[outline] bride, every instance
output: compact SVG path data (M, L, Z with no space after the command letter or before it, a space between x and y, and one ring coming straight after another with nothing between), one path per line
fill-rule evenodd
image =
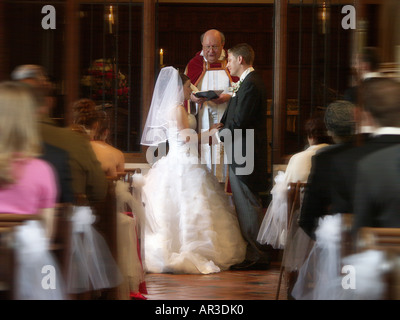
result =
M183 105L184 100L189 99L191 91L189 78L172 67L166 67L161 70L155 86L151 106L140 144L150 146L148 152L167 140L169 144L169 153L156 161L145 177L142 193L146 214L143 243L144 251L144 265L147 272L154 273L170 273L207 274L227 270L231 265L242 262L245 256L246 244L242 238L236 214L221 186L213 175L207 171L206 165L199 162L197 141L208 141L208 137L214 134L218 127L200 135L195 132L196 124L194 116L189 115Z

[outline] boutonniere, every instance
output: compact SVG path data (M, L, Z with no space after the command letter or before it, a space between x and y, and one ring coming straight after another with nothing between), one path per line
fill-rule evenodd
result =
M233 94L232 96L234 97L237 94L235 93L239 90L241 83L242 85L243 80L239 80L241 81L235 82L232 84L232 87L229 87L229 91L234 93Z

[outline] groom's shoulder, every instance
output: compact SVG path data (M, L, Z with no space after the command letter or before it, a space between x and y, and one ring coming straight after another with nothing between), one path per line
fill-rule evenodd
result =
M251 71L247 76L245 80L247 79L249 83L258 84L258 85L261 84L261 85L265 83L264 82L262 76L259 72L255 71Z
M265 91L266 89L265 83L260 73L256 71L251 71L246 78L247 79L248 77L248 85L251 86L255 87L256 90L261 91Z

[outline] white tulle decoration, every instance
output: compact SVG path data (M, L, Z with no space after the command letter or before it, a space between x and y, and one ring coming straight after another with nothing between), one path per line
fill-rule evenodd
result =
M68 293L79 293L91 290L97 290L105 288L112 288L117 286L122 282L122 277L119 268L112 255L105 240L102 236L93 226L95 218L90 207L80 206L74 208L72 219L73 230L72 235L72 246L70 260L70 264L68 280Z

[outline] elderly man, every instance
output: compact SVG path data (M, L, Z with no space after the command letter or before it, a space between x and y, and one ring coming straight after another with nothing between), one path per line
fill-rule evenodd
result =
M201 37L202 51L197 52L194 58L191 59L186 68L185 72L191 80L192 84L196 87L190 98L196 105L198 113L198 128L199 132L209 130L213 124L219 123L226 109L231 96L229 90L233 82L237 82L237 77L232 78L227 68L227 54L224 49L225 39L223 33L214 29L205 32ZM226 169L222 144L218 143L213 145L208 141L202 142L200 150L202 163L206 164L220 182L225 182ZM204 98L197 98L194 93L197 91L206 91L209 90L224 90L217 99L207 100Z

